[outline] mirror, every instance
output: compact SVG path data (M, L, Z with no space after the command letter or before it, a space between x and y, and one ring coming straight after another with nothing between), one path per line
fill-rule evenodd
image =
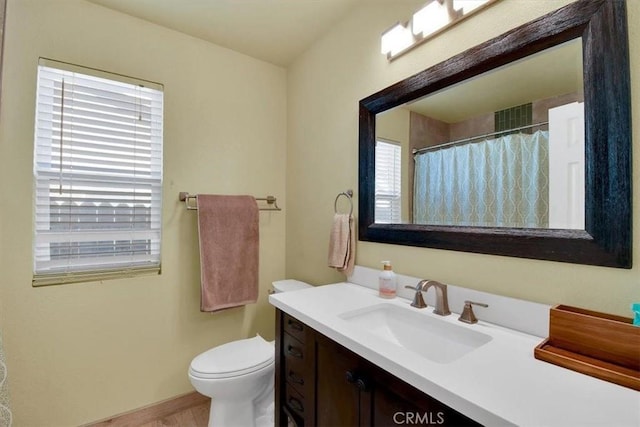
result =
M578 1L453 57L360 101L359 240L625 268L631 268L630 97L626 3L614 0ZM575 157L567 160L566 146L572 146ZM525 77L539 66L545 70Z
M576 38L416 100L376 114L376 155L375 222L498 227L584 229L584 101L581 38Z

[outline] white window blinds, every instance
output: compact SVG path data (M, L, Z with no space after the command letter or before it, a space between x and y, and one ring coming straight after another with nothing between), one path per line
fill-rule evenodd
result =
M376 144L375 157L375 223L401 223L401 147L399 144L378 140Z
M38 285L101 279L149 271L160 271L162 170L163 93L160 85L48 60L41 59L38 70L34 163L35 187L34 285Z

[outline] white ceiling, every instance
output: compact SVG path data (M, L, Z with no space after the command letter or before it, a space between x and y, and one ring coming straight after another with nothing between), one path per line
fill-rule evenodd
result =
M287 66L338 21L361 0L110 0L87 0L89 1L210 42L280 66Z

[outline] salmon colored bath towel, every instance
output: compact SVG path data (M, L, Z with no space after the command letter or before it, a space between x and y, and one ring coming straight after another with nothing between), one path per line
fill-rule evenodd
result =
M197 196L201 273L201 311L208 312L255 303L258 297L259 235L258 207L254 197L246 196L199 195Z

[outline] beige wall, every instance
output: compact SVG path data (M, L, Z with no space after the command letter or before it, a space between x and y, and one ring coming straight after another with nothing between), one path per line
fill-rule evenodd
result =
M285 206L286 70L81 0L8 0L0 133L0 289L2 334L9 367L11 399L16 426L72 426L96 420L192 391L186 372L193 356L217 344L259 333L273 339L273 308L266 302L270 281L284 277L285 212L260 214L260 303L215 314L199 313L199 267L195 212L187 211L178 200L178 191L229 194L274 195ZM36 68L39 55L163 83L165 88L164 165L162 275L137 278L39 288L31 288L31 200Z
M344 188L358 188L358 101L368 95L451 56L570 2L566 0L531 1L527 0L503 0L390 63L379 52L379 35L394 22L408 19L411 10L398 10L397 2L375 2L352 13L296 61L288 71L289 142L287 148L287 276L320 284L342 280L343 276L325 266L333 197ZM633 270L624 270L439 250L362 242L358 242L356 264L378 268L380 260L392 259L395 271L415 276L436 279L452 284L549 304L564 303L614 313L630 315L629 303L640 300L640 251L636 247ZM640 2L628 1L633 106L638 105L640 100L640 44ZM633 138L636 149L640 146L640 108L633 108ZM634 243L640 241L640 209L635 209ZM640 157L634 156L634 182L638 176ZM634 205L639 206L640 186L634 186Z

